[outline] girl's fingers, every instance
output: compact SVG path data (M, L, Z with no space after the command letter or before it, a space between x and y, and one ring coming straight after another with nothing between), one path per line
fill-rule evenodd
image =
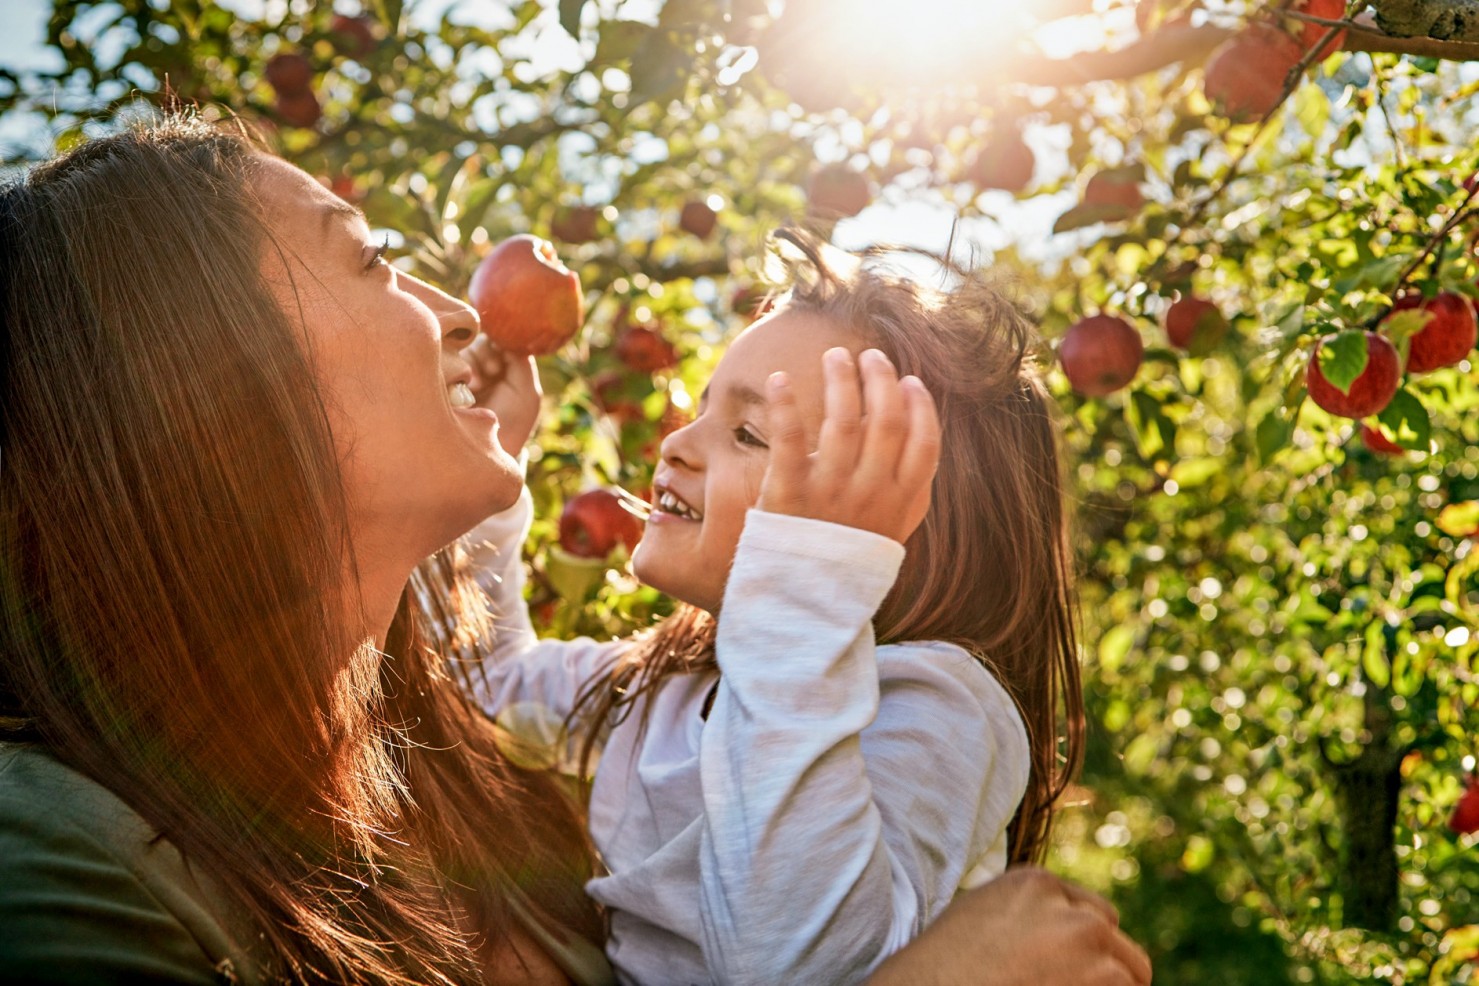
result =
M763 479L759 506L763 509L778 513L794 513L805 504L808 461L804 428L793 391L785 372L775 372L767 380L769 451L767 469Z
M881 351L871 349L863 352L858 360L862 374L866 416L863 423L862 447L857 469L864 482L894 482L902 445L909 427L908 412L894 366Z
M938 466L940 455L940 426L933 397L917 377L907 376L898 385L906 398L908 423L907 433L899 459L897 482L906 489L922 487L928 489Z
M830 478L845 475L856 468L861 445L862 425L861 397L856 366L851 353L841 347L836 347L823 354L823 364L825 388L823 421L818 442L818 464L820 471Z

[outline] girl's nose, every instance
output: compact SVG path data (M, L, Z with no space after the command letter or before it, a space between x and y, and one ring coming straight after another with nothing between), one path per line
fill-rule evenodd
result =
M684 425L671 432L662 440L660 448L660 459L669 465L686 468L690 470L700 468L702 464L702 457L699 453L696 431L700 422L696 420Z

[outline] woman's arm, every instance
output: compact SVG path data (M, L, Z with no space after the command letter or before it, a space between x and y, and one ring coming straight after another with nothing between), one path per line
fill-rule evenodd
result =
M1118 916L1106 900L1037 868L1014 868L998 879L960 896L920 937L884 963L868 981L868 986L1150 986L1152 966L1144 951L1118 929Z

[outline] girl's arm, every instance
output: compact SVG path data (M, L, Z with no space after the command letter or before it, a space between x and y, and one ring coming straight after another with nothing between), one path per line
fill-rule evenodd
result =
M573 641L541 640L535 634L524 599L525 574L521 555L532 521L532 497L525 487L515 505L487 519L465 537L464 544L477 582L488 595L494 622L492 656L473 678L473 698L492 716L516 703L527 702L547 707L552 719L565 720L586 683L609 668L624 646L622 641L597 642L585 637ZM479 406L490 407L499 415L499 439L507 452L524 464L522 450L538 418L541 388L533 357L512 357L481 336L462 352L473 368L472 388Z
M989 675L958 648L925 644L874 649L871 620L903 561L902 544L928 511L930 482L938 457L938 424L931 399L915 381L899 381L882 353L864 352L856 367L846 350L831 350L824 357L826 411L815 452L808 455L801 419L781 373L770 379L770 459L757 510L749 514L721 609L717 641L722 681L700 744L705 813L700 865L705 959L716 980L728 982L855 982L916 933L947 904L968 869L995 849L1026 785L1027 742L1011 702Z
M521 554L532 520L532 497L525 487L514 506L486 520L467 536L466 548L476 580L488 596L493 622L491 657L471 676L473 699L492 716L516 703L536 703L548 709L552 719L562 720L572 712L576 699L589 681L607 672L625 647L625 640L600 642L584 637L569 641L539 638L533 628L524 598L525 572Z
M950 902L964 875L1000 841L1026 785L1027 741L1011 701L985 670L960 649L946 645L896 645L875 650L870 620L894 579L903 548L887 538L819 521L751 511L726 591L717 642L722 681L701 738L700 759L705 811L700 863L704 955L715 982L856 982L913 937Z

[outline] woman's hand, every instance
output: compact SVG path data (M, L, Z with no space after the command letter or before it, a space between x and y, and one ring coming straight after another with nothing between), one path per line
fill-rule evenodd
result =
M882 534L903 544L923 520L930 504L930 488L940 454L940 429L933 399L916 377L900 378L882 351L865 350L856 362L845 348L828 349L823 358L825 383L824 414L816 452L807 454L804 425L786 374L778 371L768 379L770 457L758 503L760 509L833 522Z
M1152 966L1144 951L1118 929L1118 916L1108 901L1042 870L1016 867L990 883L960 895L920 937L882 964L868 981L868 986L1150 986Z
M533 357L514 356L499 348L485 335L480 335L461 352L473 369L473 377L470 386L478 406L493 410L499 416L499 438L501 446L516 459L530 438L538 419L542 392L537 369Z

